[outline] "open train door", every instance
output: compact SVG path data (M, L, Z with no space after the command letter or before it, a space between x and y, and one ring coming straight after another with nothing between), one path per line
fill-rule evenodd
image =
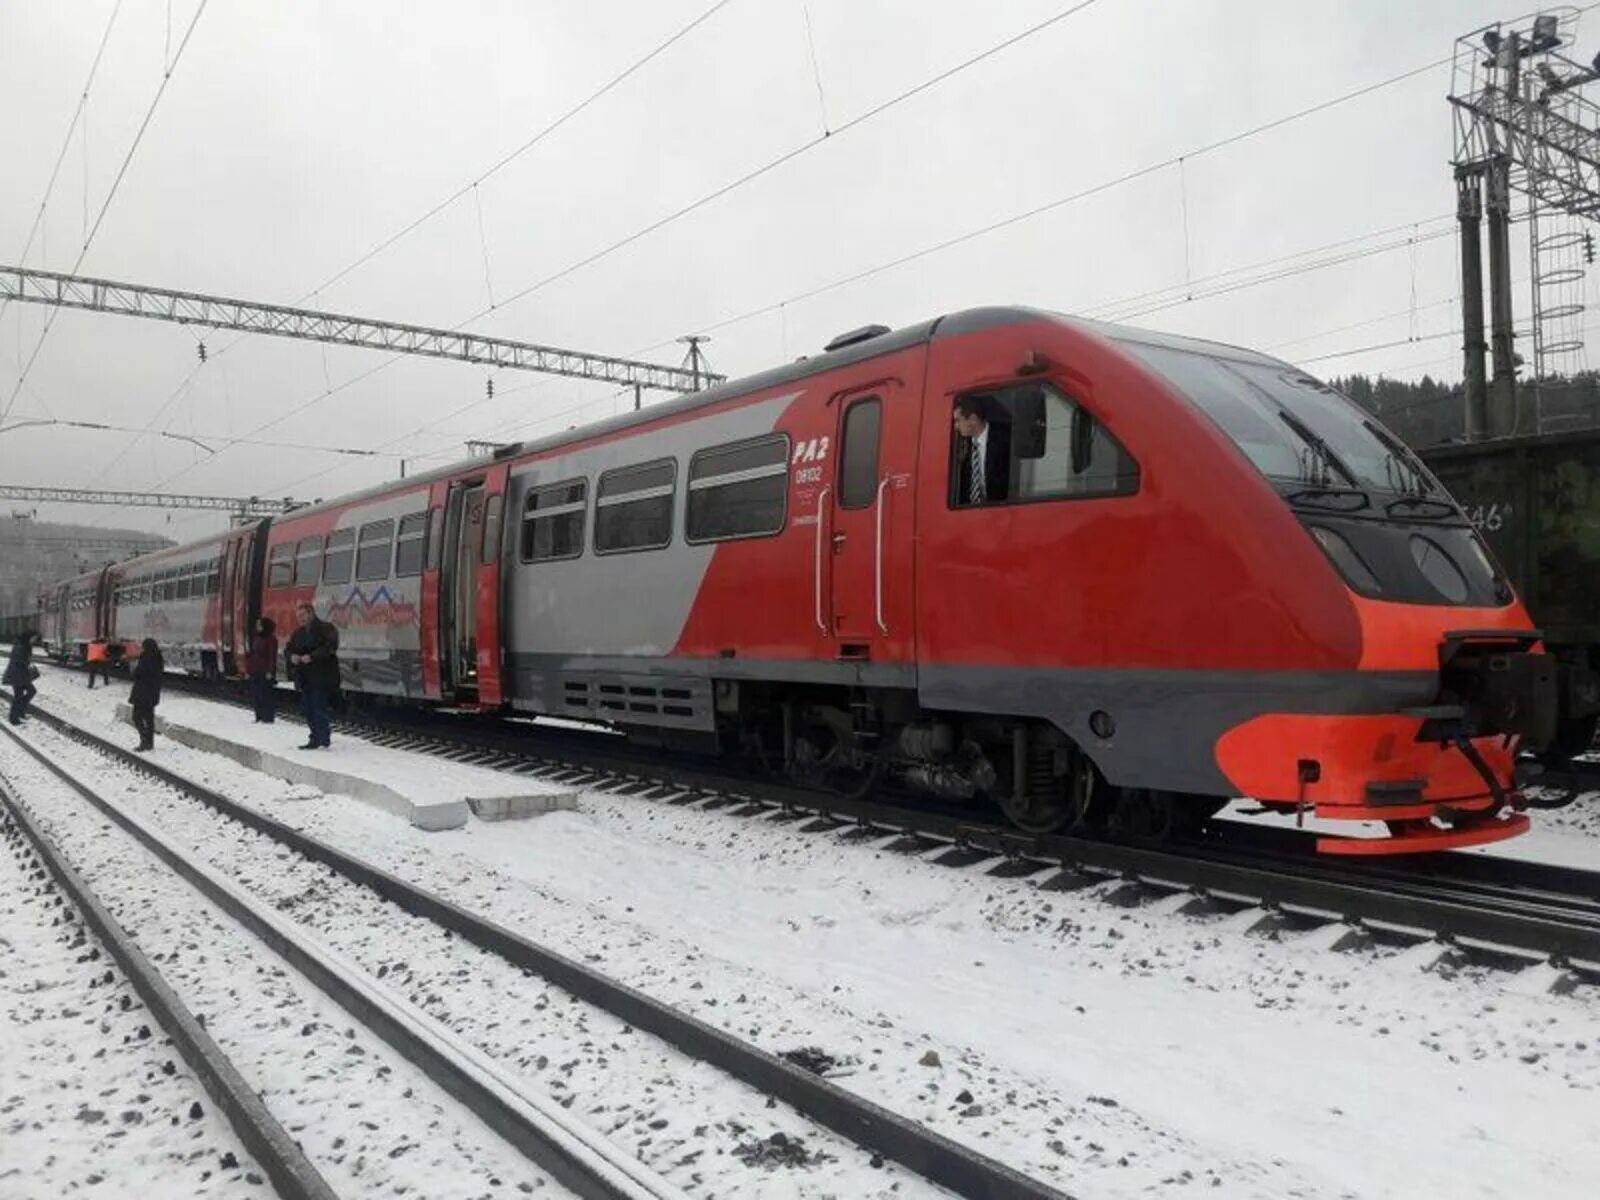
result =
M419 637L423 694L427 699L438 700L445 697L444 669L445 651L443 616L446 604L442 589L446 586L442 565L445 561L445 512L452 488L448 480L432 483L429 490L426 550L421 580L421 611Z
M438 592L440 599L440 671L445 697L487 708L498 707L505 701L501 639L501 549L505 495L509 476L509 464L498 464L450 482L445 511L443 569Z

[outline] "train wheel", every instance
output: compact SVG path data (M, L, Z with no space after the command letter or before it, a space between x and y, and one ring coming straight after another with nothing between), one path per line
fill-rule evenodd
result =
M870 793L882 778L886 760L862 747L847 713L828 706L814 706L801 712L802 725L795 735L793 755L789 767L790 777L798 784L827 791L846 799L860 799Z
M1593 744L1600 716L1591 715L1587 717L1562 717L1557 723L1556 734L1550 745L1537 756L1539 760L1550 766L1566 766L1571 759L1588 751Z

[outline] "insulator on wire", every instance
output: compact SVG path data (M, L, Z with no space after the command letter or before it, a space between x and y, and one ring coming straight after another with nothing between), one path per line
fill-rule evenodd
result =
M1595 240L1592 233L1586 231L1583 235L1583 243L1585 260L1586 264L1593 264L1595 261Z
M197 353L199 361L203 364L207 361L207 349L204 341L197 343Z
M486 394L487 398L492 399L494 396L494 382L493 378L486 379Z

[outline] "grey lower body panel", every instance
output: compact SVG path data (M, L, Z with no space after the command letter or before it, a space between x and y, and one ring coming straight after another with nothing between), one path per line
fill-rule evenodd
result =
M389 695L410 699L425 699L423 683L421 653L414 651L395 651L385 656L369 657L341 657L339 661L341 689L348 692Z
M726 658L657 657L608 655L512 654L509 663L513 707L538 714L630 724L709 731L715 728L714 681L721 680L905 689L915 688L915 668L898 664Z
M1216 764L1215 749L1219 738L1231 728L1267 713L1336 714L1383 714L1432 702L1438 687L1438 674L1430 671L1242 671L1033 668L922 665L919 672L918 698L923 708L1032 717L1049 721L1075 740L1111 784L1227 796L1235 790ZM1089 728L1089 717L1098 711L1107 714L1115 728L1110 737L1099 737Z

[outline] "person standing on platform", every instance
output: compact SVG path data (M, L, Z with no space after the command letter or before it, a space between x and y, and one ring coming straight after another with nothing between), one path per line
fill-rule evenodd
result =
M141 738L136 750L145 751L153 749L155 710L159 703L164 671L164 660L157 643L153 638L145 638L132 672L133 683L130 698L133 723Z
M275 723L275 690L279 644L275 631L275 622L264 617L258 620L256 631L252 638L247 660L247 672L250 680L256 723Z
M37 691L33 681L38 678L39 671L32 661L34 635L28 632L15 640L4 672L0 682L11 689L12 697L9 713L9 723L14 726L22 724L27 708Z
M302 708L309 730L309 740L301 749L309 750L329 747L331 739L330 698L339 685L340 677L337 655L339 638L337 627L317 617L313 604L308 602L298 605L297 614L300 626L290 639L286 650L290 668L301 691Z
M97 675L108 687L110 683L109 653L106 641L102 639L97 639L90 642L85 653L88 665L88 689L94 690Z

